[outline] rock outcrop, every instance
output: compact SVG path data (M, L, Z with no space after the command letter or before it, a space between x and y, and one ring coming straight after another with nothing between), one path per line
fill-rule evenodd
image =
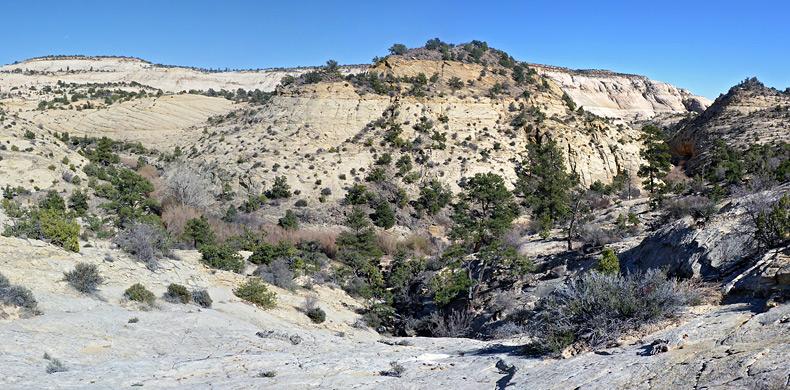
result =
M719 97L706 111L683 127L669 143L671 152L687 160L686 167L692 170L705 164L709 160L707 153L716 139L720 139L730 147L743 150L752 145L774 144L790 141L790 94L766 87L755 79L749 79L731 88L728 93Z
M783 388L788 380L790 345L790 304L777 304L761 315L762 307L740 304L706 308L707 312L680 319L680 326L636 340L625 340L620 346L560 360L521 356L522 339L491 341L449 338L404 338L385 340L370 330L352 326L359 317L353 310L359 305L339 290L316 286L320 306L328 313L325 324L315 325L298 308L303 298L300 294L272 287L278 294L278 307L264 312L235 298L231 290L243 277L226 271L213 272L200 264L194 251L180 251L181 260L162 260L156 273L100 241L76 255L39 241L0 237L0 269L14 283L29 287L39 302L40 315L0 319L0 338L13 342L0 343L0 387L6 389L87 387L101 389L133 387L217 389L265 387L275 389L312 388L391 389L438 387L461 389L496 388L560 389L569 387L586 389L755 388ZM160 301L153 307L142 307L123 299L124 288L139 282L160 296L170 282L208 290L215 302L211 308ZM79 294L61 279L63 274L79 262L95 263L106 280L95 296ZM67 370L47 375L45 354L61 361ZM661 353L650 355L655 345L667 347Z
M579 106L600 116L622 119L627 121L646 120L658 115L670 113L674 114L679 113L702 112L712 103L706 98L694 95L688 91L666 83L651 80L643 76L620 74L607 71L576 71L568 69L541 65L532 65L536 70L550 79Z
M46 85L54 85L58 82L83 84L90 83L104 83L135 82L168 92L187 91L191 89L202 90L213 89L217 91L223 89L233 91L238 89L272 91L286 75L298 76L316 69L316 67L264 69L258 70L224 71L210 71L202 69L154 64L136 58L120 57L42 57L0 67L0 90L6 91L14 86L36 87L40 88ZM340 66L340 72L344 74L365 72L367 65Z

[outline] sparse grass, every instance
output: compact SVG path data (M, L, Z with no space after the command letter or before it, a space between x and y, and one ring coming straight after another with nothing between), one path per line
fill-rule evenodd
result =
M409 250L415 253L419 253L427 255L431 255L435 249L432 244L428 237L427 232L423 234L414 234L408 237L404 240L402 244L404 248Z
M99 285L105 280L100 276L96 264L80 263L76 265L74 270L64 273L64 280L68 281L75 289L83 293L90 294L94 293Z
M406 370L404 366L395 361L391 361L393 362L390 362L390 368L389 370L385 370L380 372L380 375L385 376L397 377L401 377Z
M287 241L296 244L302 241L316 241L322 243L321 251L331 258L333 258L337 250L335 243L339 233L323 230L307 229L303 229L291 231L287 230L275 225L268 225L264 227L268 233L265 239L266 242L275 245L281 241Z
M161 217L163 222L172 236L177 237L181 236L188 221L195 218L199 218L202 214L198 209L188 206L180 204L169 204L164 206Z
M265 371L258 374L257 376L260 378L272 378L276 376L277 375L276 371L270 370L269 371Z
M67 367L58 359L52 358L49 354L45 352L43 358L49 361L48 366L47 364L46 372L49 374L68 371Z

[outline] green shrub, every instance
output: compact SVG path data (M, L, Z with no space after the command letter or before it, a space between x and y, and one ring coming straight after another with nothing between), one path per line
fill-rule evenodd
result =
M605 248L602 253L602 257L597 261L597 267L598 271L609 274L615 274L619 273L620 268L619 264L619 260L614 252L611 248Z
M33 309L37 306L37 302L30 290L24 287L16 285L11 285L9 280L4 275L0 274L0 302L9 305L20 307L27 309Z
M64 280L68 281L76 290L88 294L95 292L98 285L102 283L103 279L99 274L96 264L80 263L76 265L74 270L64 273Z
M78 241L79 231L79 226L75 220L63 214L63 212L52 209L46 209L41 212L40 219L42 235L49 239L55 244L62 247L68 251L79 252L79 245Z
M129 287L125 292L124 296L130 300L148 304L152 304L155 300L155 296L152 292L148 290L140 283L136 283Z
M210 297L209 293L204 289L200 289L196 290L193 290L191 294L191 298L194 303L202 307L207 308L211 307L213 301Z
M68 371L67 367L58 359L52 358L49 354L45 352L43 358L49 361L48 366L47 364L46 372L49 374Z
M393 227L395 223L395 216L389 204L386 200L380 199L373 215L374 224L385 229L389 229Z
M265 283L260 278L254 277L249 277L246 282L238 287L234 292L235 295L264 309L270 309L276 307L276 293L269 291Z
M176 303L180 303L185 304L190 302L191 296L190 292L185 286L177 284L170 284L165 295L165 299L170 302Z
M278 220L278 225L284 229L289 230L298 230L298 219L291 209L286 211L286 215Z
M201 262L212 268L236 272L239 273L243 272L245 264L244 260L241 255L236 252L233 248L228 245L224 244L219 246L207 245L202 246L198 249L202 255Z
M53 190L49 190L46 196L39 204L39 208L43 209L47 209L59 211L65 211L66 208L64 199L59 195L57 191Z
M216 234L214 233L208 220L203 214L200 218L195 218L188 220L183 232L182 237L191 240L194 246L199 249L201 247L205 245L216 245Z
M429 215L437 214L443 208L452 200L452 194L449 189L443 186L438 180L435 179L430 182L423 184L420 190L420 196L417 201L417 209L424 212Z
M89 207L88 202L89 198L87 194L82 193L79 189L73 191L71 196L69 198L69 208L73 210L79 216L84 216ZM79 177L75 176L72 183L78 184L77 178Z
M348 191L345 197L349 204L355 205L359 205L368 203L373 197L373 193L369 191L365 185L358 184L354 184Z
M275 178L273 186L266 194L267 197L272 199L289 198L292 194L290 187L287 182L287 178L284 176L280 176Z
M275 260L280 258L289 259L294 256L295 256L297 251L294 245L290 242L281 240L275 245L263 242L255 248L252 255L247 259L254 264L263 264L267 265L272 263Z
M320 308L315 308L306 312L307 316L311 319L313 323L322 323L325 321L326 317L326 313Z
M688 305L698 303L701 295L687 283L668 279L665 273L654 269L641 273L629 274L625 276L595 272L586 273L570 281L556 290L549 296L538 302L538 314L532 323L533 327L532 332L538 344L538 348L545 352L552 351L556 352L573 343L580 343L596 348L615 341L626 331L630 331L643 325L653 323L678 313Z
M767 211L760 211L755 220L756 228L755 235L758 241L769 248L779 247L790 239L790 199L786 193L780 200Z

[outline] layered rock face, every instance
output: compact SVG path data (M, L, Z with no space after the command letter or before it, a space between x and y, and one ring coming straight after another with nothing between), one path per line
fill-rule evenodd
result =
M327 169L328 174L340 174L370 165L375 151L345 142L365 132L365 125L379 119L387 107L397 104L399 108L398 120L404 125L405 135L417 138L411 126L423 116L436 123L436 129L452 140L446 150L431 150L431 160L444 169L426 169L423 178L440 178L454 186L458 179L478 172L494 171L514 181L513 164L528 143L541 134L556 140L566 153L568 167L579 174L585 186L597 180L607 183L616 175L628 171L633 175L642 163L639 153L639 132L624 124L617 126L602 120L584 120L570 112L561 98L565 93L591 113L622 120L650 117L661 113L686 113L707 102L675 87L636 76L621 75L608 72L579 72L543 66L534 66L545 77L548 88L527 100L506 96L490 97L487 92L497 84L512 84L510 77L479 65L453 61L417 60L393 56L372 69L366 65L340 67L341 74L368 72L406 77L439 75L439 85L456 76L464 82L464 88L454 93L448 90L423 97L406 96L399 98L371 93L360 93L344 82L321 83L277 90L273 99L248 123L234 122L232 126L219 126L219 130L233 136L226 147L200 135L199 130L207 117L223 115L241 107L220 98L183 95L144 98L106 107L101 110L74 110L65 115L61 112L32 110L40 99L48 99L38 91L59 81L67 83L92 83L135 82L165 91L238 89L272 91L284 75L298 76L315 68L212 72L188 68L158 66L134 58L101 58L75 57L34 59L0 68L0 92L18 86L21 100L8 103L27 108L21 115L48 130L80 135L105 135L130 141L154 142L166 148L198 144L232 154L216 155L216 162L234 168L242 181L261 184L282 173L307 190L315 180L308 172L278 171L256 172L244 164L232 165L242 155L252 164L291 166L312 165L299 157L319 150L346 149L346 155L354 158L338 161ZM522 103L539 108L549 119L540 123L539 130L504 137L517 113L512 110ZM261 151L265 148L283 153L278 157ZM459 159L478 160L478 164L461 164ZM287 165L276 160L287 156L291 159ZM343 184L334 182L332 190L340 190ZM447 122L439 124L439 116L446 116ZM479 160L481 151L490 156ZM683 105L683 99L697 103Z
M77 57L48 57L33 59L0 67L0 89L6 91L13 86L34 86L53 85L58 82L83 84L88 83L104 83L135 82L168 92L187 91L191 89L204 90L213 89L218 91L222 89L233 90L237 89L271 91L278 85L283 77L287 75L297 76L317 69L313 67L286 69L271 69L240 71L209 71L193 68L157 65L135 58L111 57ZM344 66L339 69L344 74L362 72L368 67L364 66Z
M669 84L652 80L642 76L619 74L606 71L575 71L563 68L539 65L533 65L539 74L545 75L550 79L579 106L600 116L622 119L628 121L649 119L657 115L671 113L703 112L711 103L709 99L692 94L688 91Z

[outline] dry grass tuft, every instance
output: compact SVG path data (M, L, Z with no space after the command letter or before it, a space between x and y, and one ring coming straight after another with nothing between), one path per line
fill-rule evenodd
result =
M295 244L301 241L316 241L322 243L322 252L333 259L337 249L335 242L338 236L337 232L315 229L286 230L276 225L266 225L264 228L268 233L264 240L271 244L276 244L280 241L287 241Z
M188 220L199 217L204 214L199 210L195 208L181 204L176 203L172 203L164 206L162 214L162 219L167 229L173 236L177 237L181 235Z

